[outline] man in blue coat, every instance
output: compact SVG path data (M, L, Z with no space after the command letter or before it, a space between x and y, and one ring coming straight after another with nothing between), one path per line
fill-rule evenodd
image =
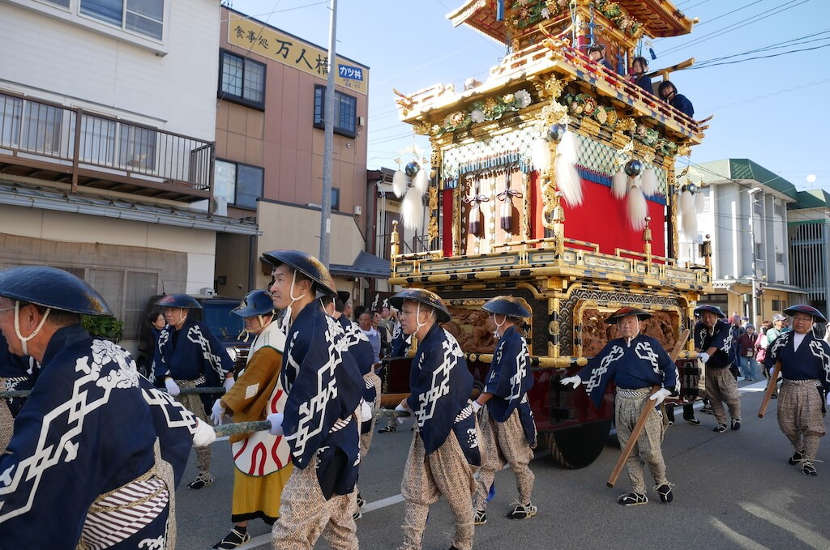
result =
M167 324L160 332L154 358L154 371L155 381L163 383L168 392L203 421L208 422L205 401L200 394L180 394L181 388L212 387L223 385L227 391L234 385L233 372L233 363L223 345L211 332L206 325L191 318L190 311L202 308L196 299L186 294L170 294L162 297L156 304L162 308ZM196 448L197 475L187 486L192 489L201 489L212 484L215 478L210 472L211 452L209 448Z
M672 484L668 481L661 447L663 436L663 427L661 415L657 408L667 396L679 393L679 383L676 366L657 340L640 332L640 321L650 318L651 314L644 310L633 307L623 307L608 317L605 323L617 325L619 337L611 340L577 375L560 380L563 385L572 384L575 390L582 383L596 406L601 404L607 384L612 380L616 382L615 419L618 438L622 447L626 445L643 407L651 407L651 412L633 450L626 463L633 492L621 495L618 499L619 505L630 506L648 503L641 461L648 463L660 501L667 504L673 501ZM652 393L651 386L659 386L658 390Z
M814 336L812 329L814 322L826 322L825 317L816 309L807 305L796 305L785 310L786 314L792 316L793 330L781 334L770 346L765 362L768 368L772 368L777 362L781 363L782 382L778 400L777 416L780 429L793 445L794 453L788 462L792 465L800 464L802 473L809 476L817 476L815 465L820 438L825 435L824 416L826 412L827 396L830 389L830 345Z
M81 315L106 316L113 315L101 296L85 282L66 272L46 266L18 267L0 272L0 327L13 354L32 356L42 368L28 399L16 417L14 435L0 461L0 545L4 548L36 549L107 548L173 548L175 544L174 490L184 471L191 445L209 444L215 437L214 430L141 377L130 354L110 341L94 339L81 327Z
M415 427L401 485L401 492L405 501L404 540L398 550L420 550L430 505L436 502L443 495L447 500L455 518L455 533L451 549L468 550L472 548L474 527L472 506L473 468L481 464L478 433L472 406L469 400L473 382L461 349L455 338L439 325L450 320L450 313L437 294L423 289L408 289L394 295L389 302L401 312L402 331L408 335L416 335L418 348L410 367L410 395L397 406L399 412L411 412L415 418Z
M530 501L535 477L529 466L536 443L536 429L527 394L533 384L528 347L526 342L519 331L525 319L531 314L518 299L510 296L498 296L484 304L483 309L489 313L498 340L484 389L472 406L477 415L482 435L483 462L477 478L474 500L474 524L479 525L486 523L486 511L487 497L497 472L508 463L515 474L519 497L507 516L512 519L527 519L536 515L537 507Z
M273 435L283 435L289 443L294 470L283 490L279 518L271 531L275 550L312 549L321 533L333 550L357 550L358 542L353 514L356 508L355 485L358 477L359 453L359 421L357 412L365 386L357 365L346 349L342 327L325 313L318 297L336 295L334 283L327 269L317 258L296 250L275 250L264 254L262 258L273 266L272 298L277 309L286 309L289 323L280 381L288 395L283 413L269 414Z
M713 429L717 434L727 431L726 415L723 406L723 401L727 404L731 418L731 429L736 432L741 426L741 403L736 380L729 368L738 362L738 343L731 325L725 321L725 315L716 305L701 305L695 308L695 313L700 319L694 327L695 348L699 351L699 358L705 365L705 388L717 423Z

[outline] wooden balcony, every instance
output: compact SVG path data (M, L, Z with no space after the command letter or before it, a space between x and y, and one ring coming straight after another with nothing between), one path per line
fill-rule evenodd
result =
M0 91L0 175L5 174L65 183L73 193L81 187L104 189L141 196L188 202L209 199L212 195L215 154L215 143L207 141L68 107L7 92Z

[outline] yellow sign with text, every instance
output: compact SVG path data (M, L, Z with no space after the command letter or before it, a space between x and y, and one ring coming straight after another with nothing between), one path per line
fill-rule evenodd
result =
M260 23L235 14L229 13L228 42L262 56L326 80L328 62L327 51ZM366 95L368 91L368 70L364 67L337 56L335 81L336 85L349 88L359 93Z

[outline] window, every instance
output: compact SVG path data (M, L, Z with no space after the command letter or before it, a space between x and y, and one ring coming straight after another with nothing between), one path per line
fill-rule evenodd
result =
M237 168L236 197L235 206L256 209L257 205L257 199L262 196L264 170L259 167L239 164Z
M119 156L120 164L132 170L141 171L153 171L156 165L156 144L157 132L154 130L133 126L122 125L120 125L119 146Z
M158 40L162 40L164 0L80 0L80 13L117 26L121 28L139 33ZM62 5L68 6L68 2Z
M356 105L357 101L355 97L351 96L335 91L335 109L334 132L349 137L355 137L356 133ZM315 85L314 95L314 126L317 128L324 128L325 94L326 87L321 85Z
M45 0L48 2L65 8L69 8L69 4L70 4L69 0Z
M773 299L772 302L772 310L775 312L781 312L785 308L783 300L779 300Z
M339 202L340 192L339 188L332 187L331 192L331 210L339 210Z
M23 101L22 99L0 94L0 145L7 146L19 146L20 129L23 107Z
M785 206L784 205L783 201L780 201L776 200L774 204L774 212L775 216L782 218L784 217Z
M221 50L220 55L220 73L219 98L227 99L260 109L264 109L264 102L266 66L261 63Z
M21 140L23 148L42 153L59 153L61 142L61 127L63 110L49 105L26 102Z
M260 167L220 160L216 160L215 166L214 189L214 197L224 199L228 205L232 205L243 208L256 209L258 199L262 196L264 176L264 170Z
M784 262L784 257L783 253L779 252L776 252L776 262L780 264L783 264Z

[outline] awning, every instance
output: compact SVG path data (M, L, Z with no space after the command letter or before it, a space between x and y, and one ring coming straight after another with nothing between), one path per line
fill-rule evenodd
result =
M256 223L225 216L220 216L194 210L157 205L81 193L64 193L44 187L32 187L0 181L0 204L119 219L235 234L248 235L256 235L260 234Z
M372 278L385 279L390 276L390 265L389 261L361 250L351 265L342 264L330 264L329 269L332 276L351 277L367 277Z

